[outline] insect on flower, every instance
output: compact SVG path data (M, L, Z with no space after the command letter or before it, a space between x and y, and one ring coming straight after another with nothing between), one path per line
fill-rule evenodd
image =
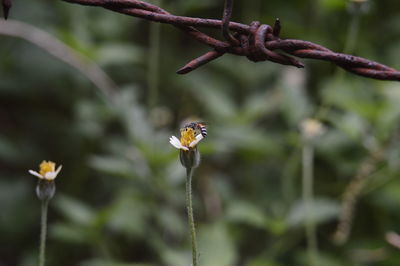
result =
M187 124L183 127L185 128L189 127L201 134L204 138L207 137L207 132L206 125L208 125L204 122L192 122Z
M207 136L206 124L203 122L191 122L186 124L181 128L180 133L181 131L181 136L180 140L176 137L174 136L170 137L170 143L176 148L182 150L189 151L190 149L194 149L199 142L204 138Z

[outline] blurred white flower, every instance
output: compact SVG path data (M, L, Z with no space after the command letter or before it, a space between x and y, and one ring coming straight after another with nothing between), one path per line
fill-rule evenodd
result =
M62 166L61 164L55 171L55 163L50 161L46 161L44 160L39 166L40 169L39 172L33 171L34 170L29 170L29 173L43 180L51 181L55 179L61 170Z
M318 120L312 119L308 118L310 119L305 119L301 124L301 131L305 139L313 139L320 136L321 135L325 132L325 128L324 127Z

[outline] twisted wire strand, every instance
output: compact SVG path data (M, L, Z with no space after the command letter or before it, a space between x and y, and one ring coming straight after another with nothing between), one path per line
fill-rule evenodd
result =
M280 28L280 20L276 20L274 27L258 22L254 22L249 25L229 21L232 10L232 4L225 2L223 20L180 16L176 16L157 6L149 3L138 0L63 0L67 2L90 6L99 6L112 11L144 19L155 22L163 23L172 25L182 30L200 42L209 46L212 50L191 61L176 72L180 74L186 74L214 60L227 53L241 56L245 56L250 60L255 62L264 61L271 61L275 63L286 65L290 65L301 68L305 66L292 56L303 58L321 60L331 62L335 64L349 72L362 76L382 80L389 80L400 81L400 72L394 69L379 63L355 56L334 52L322 46L304 40L286 39L279 39ZM200 31L200 27L221 29L226 37L228 41L222 41L212 37ZM274 51L279 50L285 53L285 54Z

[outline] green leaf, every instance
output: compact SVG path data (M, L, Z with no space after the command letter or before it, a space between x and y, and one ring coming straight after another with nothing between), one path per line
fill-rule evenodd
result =
M149 215L149 210L148 205L142 203L140 199L136 199L130 194L126 193L130 190L128 190L120 196L120 198L116 200L116 202L109 207L109 214L108 227L117 232L128 235L133 236L144 236L148 226L147 219Z
M170 266L183 266L192 265L188 262L192 260L190 251L188 250L183 251L181 250L175 250L170 248L166 248L160 252L164 262L165 262L165 265Z
M280 264L271 260L272 259L264 258L251 258L248 263L245 264L245 266L282 266L282 264Z
M362 139L362 138L365 134L367 131L367 125L366 121L359 116L353 113L344 113L342 114L332 114L329 119L335 126L346 134L353 139L357 140Z
M97 258L95 259L87 260L81 263L80 265L83 266L155 266L155 264L139 263L126 263L118 262L107 260Z
M62 241L78 244L90 244L92 243L92 239L90 234L87 228L69 224L61 223L57 223L55 224L50 226L50 235L53 237Z
M143 59L145 52L140 47L129 44L129 45L122 43L109 43L100 47L96 50L96 54L97 60L100 64L104 66L111 65L118 65L125 64L140 63Z
M310 213L307 213L305 205L303 201L299 201L292 207L287 216L286 223L291 227L303 226L309 216L312 218L316 224L322 223L330 220L334 218L339 214L340 208L339 202L329 199L320 198L316 198L310 205Z
M95 212L87 205L80 201L67 196L62 196L58 195L55 200L55 204L59 211L62 212L65 217L74 223L81 225L88 226L93 222L96 217Z
M267 92L259 93L252 95L247 98L241 111L239 114L240 118L238 118L245 120L242 122L247 123L254 122L255 120L266 116L277 111L279 107L282 103L282 98L280 94L275 90L271 92Z
M248 224L260 228L264 229L266 225L266 218L264 212L256 206L243 201L234 201L229 204L226 210L226 216L229 221L239 223Z
M233 242L229 235L225 224L221 222L206 225L199 228L198 239L199 243L198 248L200 252L200 260L202 265L213 266L230 266L234 265L236 260L236 256L235 247Z
M227 96L222 87L216 88L209 78L205 77L197 76L193 76L190 78L192 82L189 88L194 94L197 99L201 102L210 117L212 117L216 121L224 119L230 119L236 111L236 107L232 101L231 97ZM218 80L214 80L215 83ZM225 86L222 83L221 86Z
M127 177L132 177L132 173L134 173L134 169L131 162L123 158L121 158L114 156L92 156L89 161L89 165L95 169L104 173L116 176Z

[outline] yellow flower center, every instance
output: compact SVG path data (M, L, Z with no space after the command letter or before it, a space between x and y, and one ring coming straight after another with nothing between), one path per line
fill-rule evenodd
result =
M181 129L181 137L180 141L183 146L189 147L190 143L192 143L195 139L196 141L196 133L193 129L189 127L190 128L185 128Z
M55 170L55 163L50 161L42 161L42 163L40 165L40 175L44 176L46 173L50 172L54 172Z

